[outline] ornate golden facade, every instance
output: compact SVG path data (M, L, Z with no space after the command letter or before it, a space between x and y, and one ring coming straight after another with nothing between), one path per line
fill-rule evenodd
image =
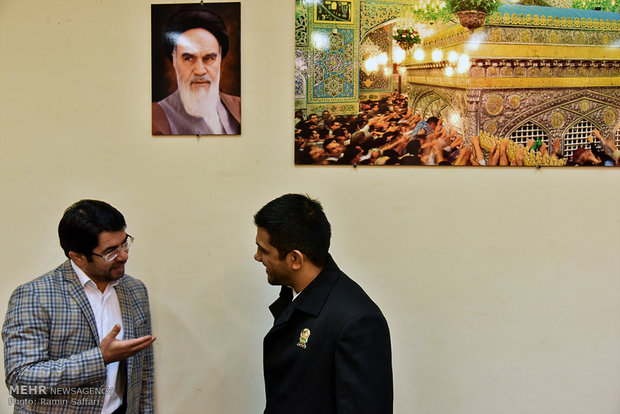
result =
M522 132L535 131L535 135L545 140L560 139L567 156L579 143L583 134L593 127L599 128L604 135L620 136L620 23L614 13L544 7L504 5L497 14L488 17L485 25L472 33L456 24L425 40L427 61L417 62L411 57L406 61L409 98L413 107L422 108L424 116L441 115L460 124L466 137L485 132L503 136L513 136ZM431 61L430 51L440 49L445 57L449 51L469 54L471 67L462 75L445 76L445 67L450 64L445 60Z

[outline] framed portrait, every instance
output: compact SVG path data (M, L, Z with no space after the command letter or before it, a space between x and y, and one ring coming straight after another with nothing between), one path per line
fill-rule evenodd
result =
M152 135L239 135L241 131L241 61L240 38L240 2L226 3L151 4L152 90Z

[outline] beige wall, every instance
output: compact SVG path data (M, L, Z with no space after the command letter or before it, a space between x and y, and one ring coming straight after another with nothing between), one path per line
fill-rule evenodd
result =
M150 289L156 345L157 403L160 414L212 413L249 414L261 412L264 403L261 358L262 338L271 323L268 307L278 290L267 285L263 267L253 261L254 231L251 215L265 202L285 192L306 192L321 199L333 226L333 254L339 264L380 304L392 328L396 413L455 414L584 414L617 414L620 409L620 300L619 241L620 169L572 169L304 168L292 166L291 121L293 114L293 0L242 0L243 136L230 138L153 138L150 134L150 3L142 0L0 0L0 210L1 316L13 288L49 270L64 260L55 231L64 207L83 197L107 200L124 212L135 240L128 272L142 279ZM9 412L7 390L0 390L0 413Z

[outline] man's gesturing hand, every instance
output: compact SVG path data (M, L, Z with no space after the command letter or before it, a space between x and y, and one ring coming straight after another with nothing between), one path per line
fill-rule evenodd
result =
M154 342L156 338L150 335L128 340L120 340L116 338L121 329L117 323L108 334L103 339L100 344L100 347L103 358L106 365L110 363L123 360L146 348Z

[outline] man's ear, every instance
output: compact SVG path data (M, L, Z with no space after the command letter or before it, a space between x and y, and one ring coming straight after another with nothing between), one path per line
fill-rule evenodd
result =
M289 253L287 259L290 267L294 270L300 270L303 265L304 259L304 257L302 253L298 250L294 250L290 252Z
M68 256L69 254L69 258L79 267L82 268L87 261L87 259L85 255L80 253L72 252L74 251L69 251Z

